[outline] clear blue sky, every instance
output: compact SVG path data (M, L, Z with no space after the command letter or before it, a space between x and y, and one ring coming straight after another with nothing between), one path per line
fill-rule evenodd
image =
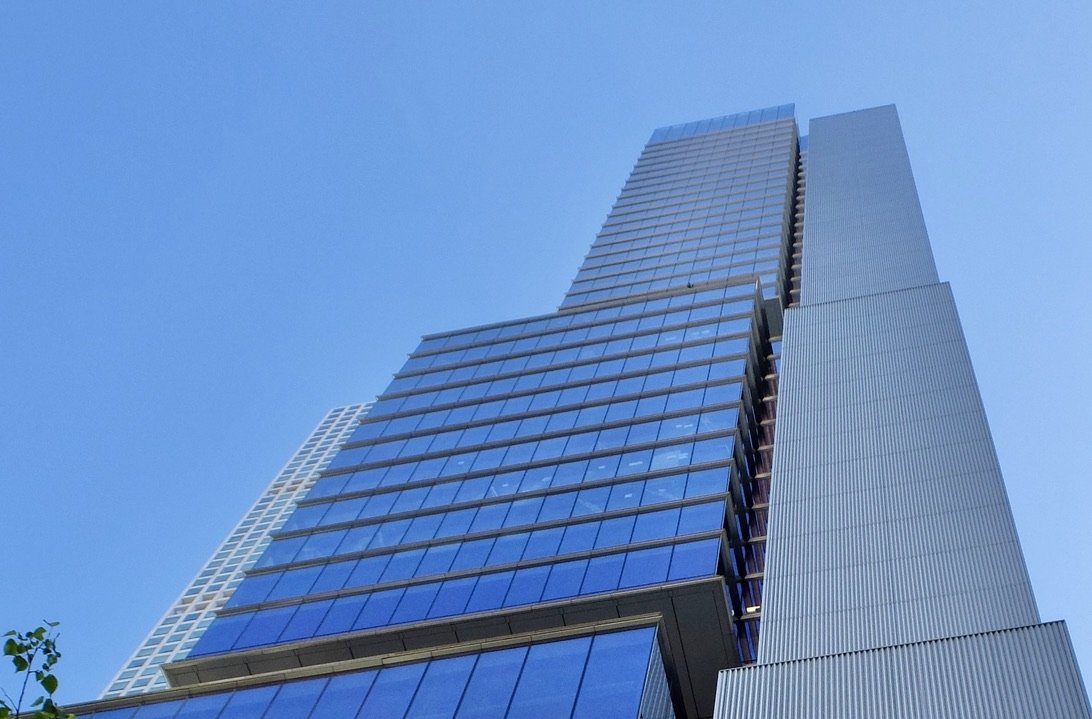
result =
M653 127L790 101L801 119L893 102L898 104L941 276L954 286L1043 617L1067 618L1085 673L1092 671L1090 424L1089 199L1092 5L1085 1L1036 4L985 2L692 3L669 8L654 3L53 3L28 1L0 5L0 564L0 629L51 619L63 621L62 702L93 698L328 408L373 398L424 333L549 311L555 307Z

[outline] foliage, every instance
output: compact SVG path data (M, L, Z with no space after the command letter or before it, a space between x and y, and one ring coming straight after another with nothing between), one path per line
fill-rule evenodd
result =
M13 630L4 634L3 655L11 658L16 674L23 674L18 699L14 699L5 691L0 702L0 719L16 718L25 709L34 712L23 715L32 719L75 719L74 715L65 713L53 702L53 695L58 686L58 679L52 672L61 655L57 648L57 622L45 622L45 624L25 633L20 633ZM39 696L24 708L23 704L32 678L45 693Z

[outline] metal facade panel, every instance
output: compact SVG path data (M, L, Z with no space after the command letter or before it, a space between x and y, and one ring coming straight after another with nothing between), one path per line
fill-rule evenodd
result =
M801 302L806 305L938 282L938 278L895 106L887 106L815 119L810 124L806 211L804 222L803 267Z
M789 309L786 314L776 447L774 456L760 663L782 661L1032 624L1039 621L984 412L949 287L939 284L842 301Z
M716 719L768 719L790 717L797 719L840 717L950 719L1035 719L1086 719L1091 715L1064 622L1052 623L850 653L721 671L718 687Z

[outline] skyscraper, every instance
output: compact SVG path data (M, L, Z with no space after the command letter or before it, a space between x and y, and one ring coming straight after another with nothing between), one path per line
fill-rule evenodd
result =
M938 279L893 106L813 120L809 138L800 137L790 105L664 128L654 132L557 312L425 337L184 660L164 666L174 690L84 707L80 714L104 718L312 716L412 717L1009 716L1089 716L1088 704L1063 624L1040 625L950 292Z

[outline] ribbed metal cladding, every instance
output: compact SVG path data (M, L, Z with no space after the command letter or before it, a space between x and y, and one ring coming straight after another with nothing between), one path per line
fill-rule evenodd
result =
M986 419L948 284L933 285L787 310L774 461L760 663L783 661L1034 624L1038 617Z
M810 121L807 208L804 222L802 304L824 302L939 282L896 110L892 105L816 119Z
M796 661L762 665L722 671L719 678L716 719L799 719L840 717L948 719L1075 719L1092 717L1064 622L1052 623Z

